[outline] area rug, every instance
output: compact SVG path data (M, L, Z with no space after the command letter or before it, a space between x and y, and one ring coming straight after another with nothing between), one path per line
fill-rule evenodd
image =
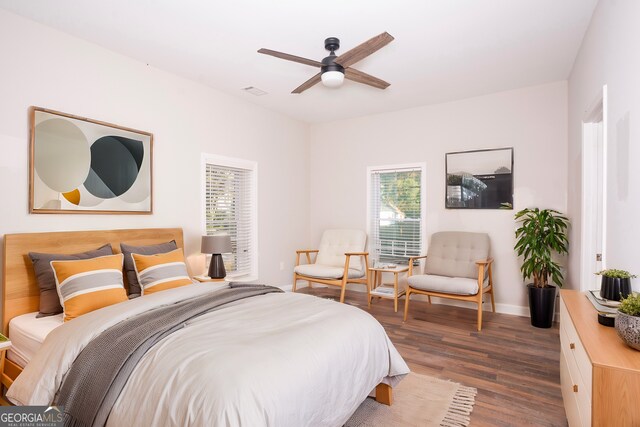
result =
M372 398L367 398L346 423L344 427L370 427L415 426L427 427L436 426L451 427L468 426L475 401L476 389L452 382L410 372L393 390L393 406L388 406L378 403Z

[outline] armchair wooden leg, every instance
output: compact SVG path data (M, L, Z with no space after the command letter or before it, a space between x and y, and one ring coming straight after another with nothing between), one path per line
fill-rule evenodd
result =
M492 312L496 312L495 306L494 291L492 286L490 292L490 293L492 308Z
M432 296L428 295L428 303L431 304L431 297Z
M479 295L477 303L478 305L477 325L477 329L480 333L482 326L483 309L482 304L483 306L482 292L480 292Z
M341 293L340 298L340 302L343 303L344 303L346 287L347 282L346 279L343 279Z
M408 314L409 305L411 289L412 288L408 287L405 296L405 304L404 313L403 322L406 322Z
M297 277L297 273L294 273L293 279L292 292L296 292Z
M366 285L367 287L367 297L368 307L370 310L371 306L371 274L367 271L366 275L367 281Z

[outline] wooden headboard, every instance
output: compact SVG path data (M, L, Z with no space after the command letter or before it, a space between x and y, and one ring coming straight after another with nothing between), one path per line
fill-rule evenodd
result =
M31 262L28 256L28 252L55 253L71 254L95 249L110 242L115 253L120 253L120 242L136 245L148 245L175 240L178 247L183 248L183 233L181 228L160 228L158 229L141 229L62 232L8 234L4 236L3 279L2 295L3 299L2 330L6 335L9 322L12 318L25 313L35 312L39 310L39 288L37 284Z

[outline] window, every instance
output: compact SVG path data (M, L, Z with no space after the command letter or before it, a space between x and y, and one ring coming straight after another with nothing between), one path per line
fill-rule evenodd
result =
M231 239L233 252L229 254L223 254L227 276L237 278L242 276L256 278L257 274L257 163L248 161L204 154L203 158L204 192L204 231L207 236L218 233L228 233Z
M425 165L404 165L403 166L375 167L368 168L369 189L368 194L368 223L370 252L373 260L383 262L408 263L408 257L421 255L422 247L422 241L425 213L424 193Z

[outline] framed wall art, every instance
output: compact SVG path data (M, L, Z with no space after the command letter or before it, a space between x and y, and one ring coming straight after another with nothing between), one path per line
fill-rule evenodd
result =
M153 134L42 108L32 107L30 112L31 130L30 153L30 213L131 214L152 214L152 170Z
M445 157L446 181L446 208L451 209L513 209L513 148L503 148L501 149L492 149L447 153Z

